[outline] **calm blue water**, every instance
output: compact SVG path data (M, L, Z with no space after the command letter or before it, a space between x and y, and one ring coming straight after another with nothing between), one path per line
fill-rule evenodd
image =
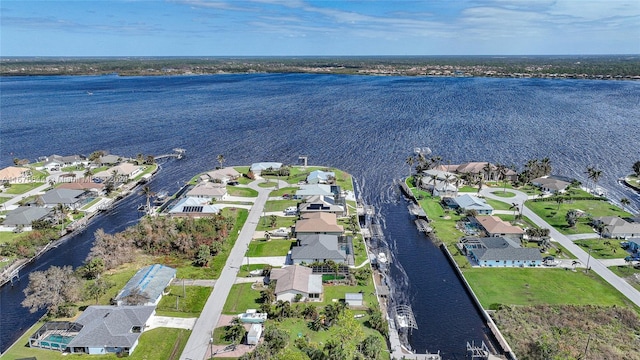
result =
M0 78L0 166L10 165L14 157L34 159L41 155L88 153L100 148L122 156L165 153L178 146L187 149L187 159L164 163L162 172L151 184L155 191L174 192L194 174L217 166L216 156L223 153L229 165L243 165L262 160L298 164L298 155L309 155L309 163L339 167L353 174L366 201L376 206L397 265L391 272L404 301L410 301L420 327L410 337L412 346L420 352L441 350L446 358L463 358L465 342L485 339L483 324L438 249L417 232L393 181L409 174L404 161L415 146L428 146L446 162L491 161L520 167L528 159L550 157L555 173L584 179L586 166L597 166L604 174L599 184L607 189L612 199L629 198L640 207L640 199L616 183L616 179L630 172L632 163L640 159L640 83L632 82L511 79L375 77L287 74L283 75L236 75L164 77L46 77ZM0 289L0 351L6 349L40 314L30 314L19 305L29 270L45 270L49 265L81 265L91 245L93 232L100 227L112 233L138 221L137 206L145 200L134 194L110 212L96 219L85 232L50 252L22 272L19 285Z

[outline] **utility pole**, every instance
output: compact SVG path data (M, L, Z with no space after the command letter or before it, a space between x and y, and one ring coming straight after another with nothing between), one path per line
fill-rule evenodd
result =
M588 274L589 270L589 263L591 255L591 253L592 249L590 247L588 254L588 258L586 266L586 271Z

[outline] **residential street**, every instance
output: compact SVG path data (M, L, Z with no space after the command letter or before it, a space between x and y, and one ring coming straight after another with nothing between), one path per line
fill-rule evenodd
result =
M580 247L574 244L570 238L562 234L525 206L521 205L527 200L527 194L509 188L509 191L515 193L517 197L505 198L494 195L493 192L503 191L502 189L494 188L485 188L479 193L488 198L508 203L515 203L522 207L522 214L530 219L537 225L543 228L548 228L551 230L550 237L559 243L574 255L587 268L589 268L600 276L606 281L617 289L637 306L640 306L640 293L627 282L616 275L611 271L600 261L592 257ZM572 238L591 238L593 234L584 237L576 236L572 236Z
M212 292L208 299L200 316L197 320L190 337L180 358L182 360L197 360L208 359L210 355L212 331L218 322L225 302L232 286L236 281L236 277L240 267L243 263L244 255L253 236L261 216L269 194L273 188L262 188L257 185L265 180L257 180L248 185L259 193L245 223L231 252L224 268L219 278L216 282Z

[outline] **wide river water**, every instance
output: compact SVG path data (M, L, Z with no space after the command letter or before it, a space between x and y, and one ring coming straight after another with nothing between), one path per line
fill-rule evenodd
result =
M631 172L631 165L640 158L640 83L620 81L346 76L293 74L155 77L84 76L72 77L0 77L0 166L10 166L14 157L36 160L39 156L85 154L101 148L118 155L135 157L139 153L159 155L178 147L187 149L187 158L165 162L159 175L151 181L152 190L173 192L195 174L215 167L217 154L224 154L227 165L245 165L262 160L298 164L298 155L308 155L310 164L338 167L352 174L365 201L375 206L394 260L391 272L398 301L411 304L419 327L410 337L411 346L420 352L440 350L446 359L463 359L465 342L486 340L485 327L439 249L417 231L393 182L408 175L406 160L416 146L429 148L445 162L488 161L517 166L519 170L528 159L549 157L556 174L575 177L584 182L587 165L599 168L604 173L599 183L613 200L628 197L636 210L640 204L638 196L618 184L616 179ZM145 200L134 194L92 222L87 231L63 243L22 270L17 285L0 288L0 352L4 350L42 314L31 314L20 306L30 270L44 270L52 265L80 265L89 251L95 230L102 228L113 234L138 221L137 207Z

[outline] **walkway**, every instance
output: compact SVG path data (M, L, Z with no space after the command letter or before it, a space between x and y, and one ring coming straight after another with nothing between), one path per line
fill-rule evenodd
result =
M593 258L579 246L575 245L571 239L558 231L541 218L526 206L522 205L522 215L527 217L537 225L542 228L550 228L550 237L559 243L570 252L577 257L580 262L592 270L619 291L637 306L640 306L640 293L627 282L619 277L606 267L602 261ZM527 194L511 189L509 191L515 193L516 197L507 199L497 196L491 193L498 191L502 191L502 189L492 188L486 188L481 191L481 195L496 200L504 202L522 204L527 200Z
M207 359L211 356L210 351L211 348L210 343L213 330L220 318L224 304L227 298L232 286L235 282L239 268L243 263L243 258L257 226L268 196L272 188L262 188L257 185L264 180L257 180L248 185L258 192L258 196L255 200L254 205L250 211L248 217L228 258L225 266L211 294L208 299L200 316L196 322L190 337L179 360L198 360Z

